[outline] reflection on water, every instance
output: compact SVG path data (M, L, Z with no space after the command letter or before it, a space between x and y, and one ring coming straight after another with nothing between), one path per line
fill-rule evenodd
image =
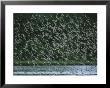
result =
M97 75L97 66L83 65L85 66L80 65L82 66L14 66L14 75Z

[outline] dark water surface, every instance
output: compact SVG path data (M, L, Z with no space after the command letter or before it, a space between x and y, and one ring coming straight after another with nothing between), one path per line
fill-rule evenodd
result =
M91 65L93 66L87 65L76 66L78 65L74 66L14 66L14 75L97 75L97 66L93 65L95 66Z

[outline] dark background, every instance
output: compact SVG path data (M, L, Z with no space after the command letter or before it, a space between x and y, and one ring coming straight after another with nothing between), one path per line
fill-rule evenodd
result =
M95 13L14 13L14 65L39 65L92 65L97 64L97 14Z

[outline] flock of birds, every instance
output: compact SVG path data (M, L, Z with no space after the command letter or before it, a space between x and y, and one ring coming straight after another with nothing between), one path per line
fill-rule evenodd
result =
M40 62L45 64L47 61L51 66L56 60L56 64L60 64L61 61L64 65L68 64L70 64L65 62L73 61L80 62L80 64L91 64L97 61L97 19L96 15L93 14L93 15L95 19L88 15L89 13L29 13L25 14L21 13L18 13L14 14L14 61L15 65L19 65L28 64L32 63L32 65L39 65ZM25 61L24 62L24 63L21 62Z

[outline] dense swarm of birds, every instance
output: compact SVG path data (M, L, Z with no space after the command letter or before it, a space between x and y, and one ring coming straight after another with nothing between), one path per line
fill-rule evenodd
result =
M72 62L71 61L76 62L81 62L78 64L87 64L85 63L92 64L90 63L96 64L97 60L97 14L93 13L14 13L14 65L39 65L39 61L40 62L45 65L46 62L48 62L47 66L48 65L52 65L52 62L56 61L56 64L54 65L60 65L60 62L64 63L64 64L61 65L68 65L70 64L65 62L71 62L71 66L72 64ZM24 63L21 62L25 61L24 62Z

